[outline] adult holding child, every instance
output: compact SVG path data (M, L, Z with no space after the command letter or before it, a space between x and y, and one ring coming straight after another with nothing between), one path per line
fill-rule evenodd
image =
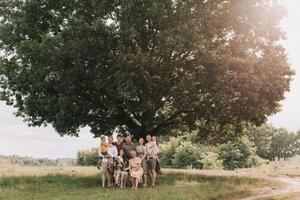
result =
M158 154L158 149L157 147L156 158L156 174L161 174L160 164ZM157 140L156 136L152 136L152 140L156 145L158 148Z
M102 162L102 156L100 155L107 155L107 151L108 143L106 142L106 138L103 134L100 138L100 143L98 152L99 158L98 165L97 163L97 168L100 169Z
M144 144L144 139L142 138L139 139L139 144L136 148L137 156L141 159L141 163L143 170L144 182L143 186L146 187L147 185L147 160L146 158L147 154L147 150L145 145Z
M112 144L113 142L113 138L109 136L108 141L107 151L108 152L104 153L101 151L100 150L99 154L102 159L101 172L102 170L102 187L105 187L105 183L107 179L108 187L112 186L111 185L111 180L112 176L113 164L114 158L118 156L118 151L116 147Z
M151 186L153 187L155 186L157 173L156 172L156 162L158 151L158 147L156 143L156 141L152 141L152 139L151 135L147 135L146 137L147 143L146 142L147 154L147 162L148 172L151 179Z

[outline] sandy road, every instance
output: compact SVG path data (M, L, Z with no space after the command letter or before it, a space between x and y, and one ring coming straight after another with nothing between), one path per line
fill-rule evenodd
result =
M282 195L295 192L300 192L300 177L298 176L294 177L288 176L277 176L275 177L268 177L268 179L281 182L284 183L282 187L271 189L267 189L262 193L264 194L259 194L249 197L241 199L239 200L255 200L260 198L269 197L280 195ZM299 195L299 200L300 200L300 196Z

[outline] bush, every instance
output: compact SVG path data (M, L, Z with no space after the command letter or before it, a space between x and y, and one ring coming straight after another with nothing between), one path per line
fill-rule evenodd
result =
M246 167L253 167L258 166L264 164L268 163L267 162L267 160L263 159L257 155L255 154L251 156L250 156L247 163Z
M231 170L239 168L244 168L253 167L257 165L259 161L258 162L258 157L255 153L255 148L254 150L253 145L249 140L249 139L245 137L235 142L229 142L222 147L219 154L219 159L222 160L222 164L224 169L228 169Z
M222 161L218 159L218 154L217 154L213 152L206 152L202 154L202 160L201 158L202 168L205 169L221 169L222 167Z
M98 155L97 157L98 152L98 148L91 148L93 149L78 151L77 156L77 165L84 166L97 165L98 159Z
M198 169L202 168L201 155L201 149L195 145L188 141L187 142L183 142L176 148L174 158L172 161L172 163L175 167L180 168L194 168Z
M160 161L161 166L164 167L171 167L173 166L173 162L174 156L176 152L176 148L180 145L179 139L177 138L172 137L169 142L159 147L161 148L159 155Z
M197 144L192 143L192 136L184 134L176 138L172 136L169 141L164 144L160 145L161 150L159 155L162 168L163 167L188 168L218 169L222 168L231 170L239 168L243 168L254 167L266 162L256 154L256 149L254 143L250 141L248 137L246 136L234 142L229 142L226 144L215 146L208 146Z

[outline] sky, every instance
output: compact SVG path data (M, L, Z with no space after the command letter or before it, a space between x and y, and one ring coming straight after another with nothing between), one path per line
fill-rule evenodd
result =
M70 136L61 137L56 133L52 127L29 127L23 122L21 118L16 118L13 114L15 110L13 108L6 106L4 102L0 102L0 154L5 155L11 155L32 156L38 158L43 157L54 158L71 157L75 158L78 150L87 149L98 146L98 139L94 139L88 128L81 129L79 137L68 137ZM286 93L286 98L282 103L282 111L269 118L268 122L277 128L282 127L286 128L290 131L296 131L300 130L300 105L300 54L300 25L299 21L300 17L300 0L282 0L287 9L289 15L282 22L282 27L287 33L287 40L282 43L286 47L291 67L297 72L291 85L290 92Z
M282 103L282 111L273 116L269 117L269 123L277 127L282 127L286 128L290 131L296 131L300 130L300 105L299 107L300 99L300 36L300 25L299 21L300 17L300 0L284 0L283 3L286 7L288 12L288 16L283 20L282 25L283 30L287 33L287 40L282 42L286 48L291 66L295 71L296 73L290 87L290 92L286 93L286 99Z

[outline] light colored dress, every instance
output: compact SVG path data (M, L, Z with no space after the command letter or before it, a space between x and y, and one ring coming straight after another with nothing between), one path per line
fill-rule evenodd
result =
M146 156L143 160L142 158L146 155L146 151L146 147L144 146L140 146L140 145L136 147L137 156L140 158L142 163L141 163L143 170L144 174L147 173L147 165ZM145 147L144 149L143 147L144 147Z
M131 177L136 178L141 182L142 180L143 173L143 169L141 165L141 159L138 157L134 157L136 158L133 158L129 160L130 174Z

